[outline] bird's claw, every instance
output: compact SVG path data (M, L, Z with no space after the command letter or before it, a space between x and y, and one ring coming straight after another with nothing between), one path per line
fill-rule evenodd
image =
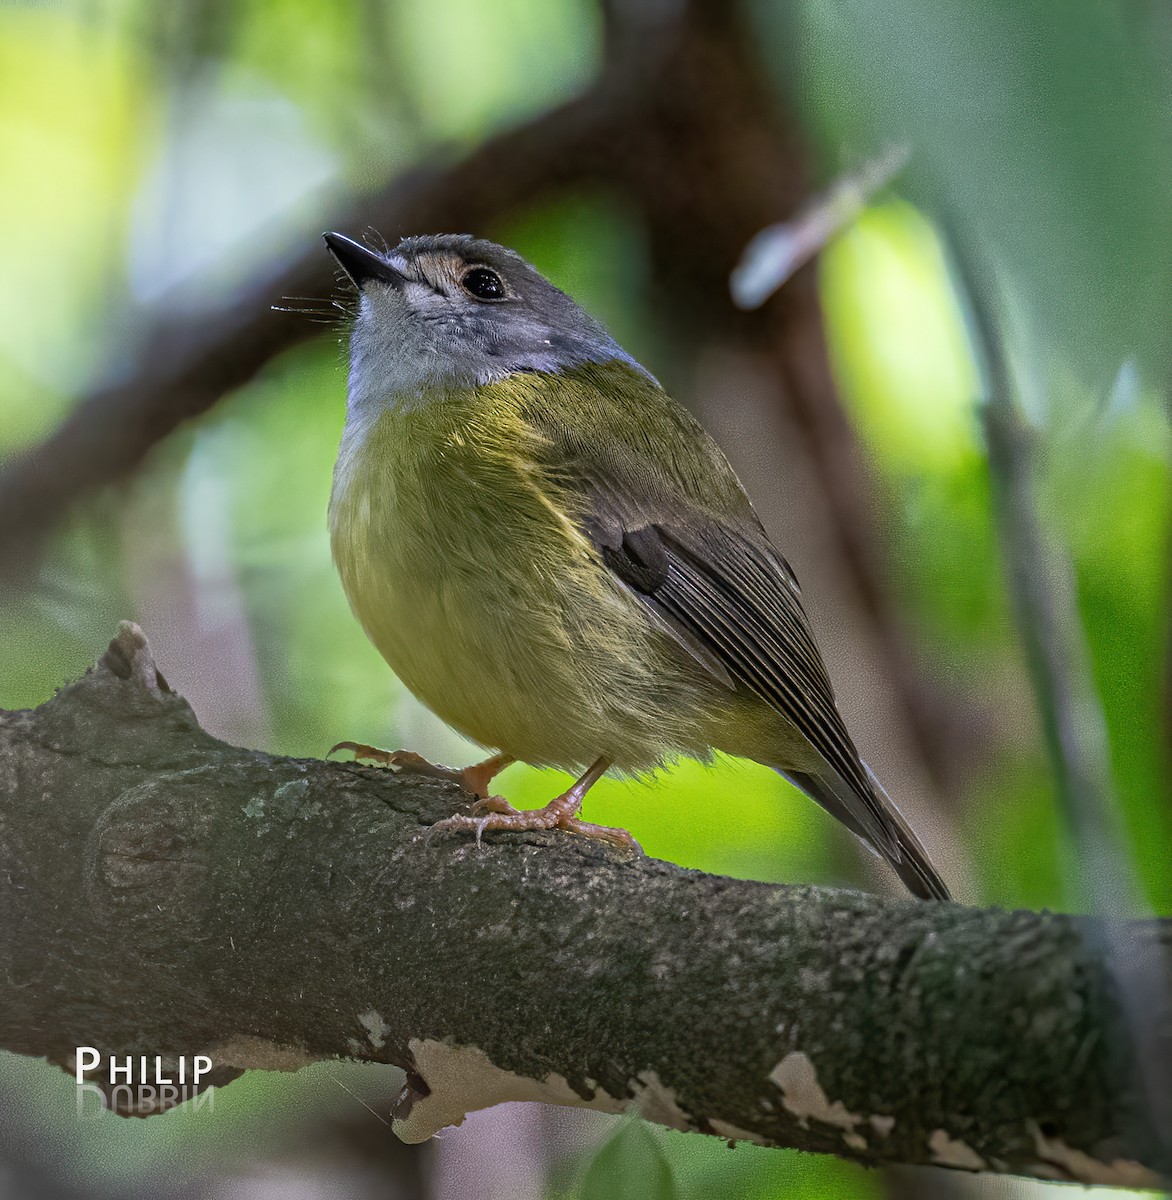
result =
M506 815L517 815L519 810L515 809L509 802L501 796L481 796L473 802L469 809L470 814L491 813Z
M642 850L637 841L625 830L603 826L583 821L555 801L541 809L518 811L499 797L488 797L472 806L472 812L488 810L483 816L457 814L434 823L428 830L428 837L437 832L457 831L474 833L477 845L481 845L484 832L519 832L557 829L609 843L619 848L641 854Z
M327 757L341 751L351 751L354 755L354 761L364 761L373 762L385 767L458 781L460 772L433 764L415 752L402 750L390 751L365 744L348 741L342 741L332 746L328 752Z
M353 752L355 761L367 761L405 773L421 775L454 783L473 796L487 798L488 788L493 778L514 760L502 754L462 769L451 768L434 764L415 752L403 750L389 751L353 741L343 741L332 746L327 756L344 750Z

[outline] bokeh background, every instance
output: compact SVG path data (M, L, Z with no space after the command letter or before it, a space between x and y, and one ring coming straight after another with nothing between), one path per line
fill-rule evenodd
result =
M344 295L318 238L324 228L391 241L407 233L464 230L512 244L598 316L718 436L796 570L855 738L967 903L1034 907L1090 904L1042 720L1050 698L1029 673L1007 581L999 475L983 434L990 328L1011 384L1036 516L1073 626L1071 666L1100 799L1120 818L1119 856L1135 910L1169 913L1168 387L1171 18L1163 5L1064 0L370 0L6 0L0 11L0 706L33 707L94 660L125 616L144 626L165 675L219 737L273 752L315 756L346 737L463 764L475 754L403 692L352 620L330 562L324 515L345 403ZM248 1076L215 1094L215 1106L137 1122L75 1109L72 1080L43 1063L0 1054L0 1196L434 1197L543 1198L1040 1196L1048 1185L912 1171L873 1173L843 1163L524 1105L482 1113L423 1148L400 1147L383 1122L398 1081L387 1069L323 1064L292 1076ZM604 780L589 796L587 818L628 827L653 856L736 876L889 889L893 885L819 810L768 771L725 761L709 769L685 762L648 787ZM894 151L905 163L760 310L740 311L729 298L729 275L753 235L774 223L805 229L822 196ZM514 766L501 788L516 803L541 804L561 780ZM979 264L986 341L974 336L972 263Z

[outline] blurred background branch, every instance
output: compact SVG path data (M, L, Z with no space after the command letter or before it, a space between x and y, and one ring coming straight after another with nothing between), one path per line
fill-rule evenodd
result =
M70 509L93 491L116 482L138 467L148 452L184 422L198 416L248 381L277 354L321 333L320 326L278 305L283 297L327 296L337 285L317 237L308 235L303 256L249 282L221 311L194 322L189 315L169 316L147 325L139 335L140 346L130 375L81 399L58 429L40 444L16 455L0 474L0 554L8 583L32 568L43 543ZM411 170L337 218L340 227L392 235L395 229L479 227L559 186L571 186L587 177L615 132L611 79L605 78L591 92L519 128L496 136L453 165Z
M960 291L986 384L980 410L994 486L994 501L1010 594L1033 688L1067 836L1073 848L1066 881L1070 902L1108 918L1088 932L1091 952L1104 961L1128 1018L1131 1058L1141 1078L1146 1101L1134 1116L1146 1126L1146 1135L1172 1147L1172 1026L1157 1015L1165 997L1172 995L1172 958L1140 954L1123 917L1146 914L1111 778L1110 750L1104 715L1091 674L1089 656L1078 613L1072 565L1042 525L1038 510L1033 444L1035 433L1024 418L1008 346L994 314L1000 309L995 272L959 231L952 232Z

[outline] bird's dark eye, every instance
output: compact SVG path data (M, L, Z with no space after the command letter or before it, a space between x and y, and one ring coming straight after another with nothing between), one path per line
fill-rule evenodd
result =
M483 267L478 267L466 272L461 281L462 285L469 294L478 299L488 301L501 299L505 298L505 289L502 280L494 271Z

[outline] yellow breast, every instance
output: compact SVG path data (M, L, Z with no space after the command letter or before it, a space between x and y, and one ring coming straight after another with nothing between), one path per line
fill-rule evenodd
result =
M628 623L639 637L630 601L607 577L589 544L536 486L524 447L533 434L520 420L501 385L410 411L385 411L374 426L343 446L336 473L330 512L332 550L350 603L373 643L406 686L444 720L474 740L527 761L572 766L602 752L588 746L598 735L577 732L592 725L596 685L581 664L590 625Z
M529 763L578 770L603 755L628 772L646 771L681 753L705 757L713 744L711 680L648 616L641 603L606 569L595 548L561 508L556 485L542 475L540 435L521 415L537 387L559 387L558 378L528 376L521 396L509 380L445 397L416 409L385 410L368 429L347 429L336 471L330 513L333 553L350 603L373 643L406 686L442 719L475 741Z

